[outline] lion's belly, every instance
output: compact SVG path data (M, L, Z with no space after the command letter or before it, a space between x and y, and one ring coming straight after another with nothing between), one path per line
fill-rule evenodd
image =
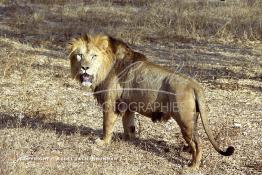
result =
M142 111L138 112L138 113L147 117L151 118L153 122L158 122L167 121L173 116L175 116L175 113L171 112L161 112L157 111L153 112L142 112L144 111L140 112Z
M166 113L175 112L177 111L176 96L175 94L168 91L167 89L161 88L161 83L159 83L158 87L150 86L150 82L146 85L133 87L127 90L124 87L123 92L123 93L121 97L122 99L128 106L131 111L134 111L139 113L150 117L156 115L156 112L161 112Z

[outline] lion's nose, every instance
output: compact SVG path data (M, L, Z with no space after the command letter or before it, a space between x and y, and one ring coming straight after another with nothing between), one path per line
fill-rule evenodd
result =
M89 69L89 67L87 66L82 66L82 69L85 70Z

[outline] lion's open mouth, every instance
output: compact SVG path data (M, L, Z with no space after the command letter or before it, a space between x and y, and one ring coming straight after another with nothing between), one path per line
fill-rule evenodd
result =
M93 75L90 75L86 73L80 75L80 80L83 86L91 86L93 81Z

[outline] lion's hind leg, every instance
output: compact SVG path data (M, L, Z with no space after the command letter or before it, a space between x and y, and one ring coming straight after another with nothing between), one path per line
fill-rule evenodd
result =
M180 113L179 116L174 117L180 127L183 137L188 145L192 154L192 160L189 166L193 169L198 169L200 165L201 155L201 151L200 144L198 136L196 129L196 125L197 117L194 122L192 115L197 115L192 112L185 111L185 112Z
M200 166L202 155L202 151L200 143L200 141L197 128L197 122L199 115L198 111L197 113L194 114L194 118L193 122L194 120L193 129L192 138L195 145L196 151L195 155L196 157L195 162L195 166L198 168Z
M131 139L135 138L135 116L134 112L126 111L124 115L123 116L122 120L124 131L125 140L126 139Z

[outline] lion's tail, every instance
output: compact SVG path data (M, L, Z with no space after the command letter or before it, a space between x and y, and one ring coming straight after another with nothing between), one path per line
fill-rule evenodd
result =
M196 104L199 110L200 114L204 129L211 143L217 152L221 154L221 155L228 156L232 155L234 152L234 147L230 146L224 151L220 149L212 134L212 133L208 125L207 112L206 105L203 92L201 89L195 89L194 91L196 98Z

